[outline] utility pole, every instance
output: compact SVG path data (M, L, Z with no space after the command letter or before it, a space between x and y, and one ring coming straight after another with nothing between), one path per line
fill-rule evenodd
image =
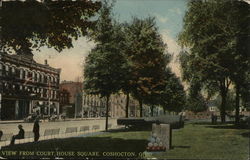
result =
M75 93L75 106L74 104L75 108L75 112L74 117L76 120L77 108L77 95Z
M48 114L50 117L50 89L51 91L50 84L50 80L48 78Z

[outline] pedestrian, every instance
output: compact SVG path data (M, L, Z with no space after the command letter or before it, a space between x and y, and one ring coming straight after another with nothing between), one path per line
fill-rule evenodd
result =
M1 140L1 139L3 135L3 131L1 129L0 132L0 142Z
M213 113L212 114L211 116L212 124L216 123L215 122L215 117Z
M22 125L18 125L19 131L17 135L12 136L11 142L10 145L14 145L16 139L24 139L24 136L25 132Z
M214 118L214 123L217 124L217 115L215 115Z
M40 136L39 131L40 127L39 124L39 120L37 117L36 119L33 126L34 140L34 142L37 142L38 141Z

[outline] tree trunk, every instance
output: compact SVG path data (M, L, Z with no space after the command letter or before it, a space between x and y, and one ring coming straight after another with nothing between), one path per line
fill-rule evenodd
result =
M106 116L105 129L107 132L108 128L108 124L109 110L109 99L110 95L106 96Z
M231 82L228 78L224 78L223 81L220 81L220 92L222 100L221 103L220 114L221 118L221 122L224 123L226 122L225 115L226 117L226 101L229 85L230 87Z
M166 115L166 109L165 108L163 109L164 115Z
M142 100L139 100L140 113L140 117L144 117L143 116L142 113L143 115L142 110Z
M154 106L152 104L151 109L151 117L155 116L154 115L153 110L154 112Z
M221 90L221 98L222 98L220 111L221 121L223 123L225 123L226 119L225 121L226 110L225 109L226 105L225 107L226 101L226 94L225 90Z
M236 94L235 105L236 109L235 107L236 110L235 115L235 124L238 125L239 125L240 118L239 115L239 105L240 101L239 96L240 89L239 85L236 84L235 88L236 86Z
M127 93L126 104L126 118L128 118L129 110L129 100L130 96L129 98L129 93Z

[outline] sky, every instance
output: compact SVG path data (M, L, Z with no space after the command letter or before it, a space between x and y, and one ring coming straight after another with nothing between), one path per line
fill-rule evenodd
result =
M181 31L183 23L182 24L184 14L186 10L187 0L116 0L115 5L114 3L113 13L115 17L119 22L130 21L132 17L145 18L149 16L154 16L156 19L156 24L162 37L164 42L168 45L168 52L174 55L170 66L175 73L180 77L180 72L179 65L177 61L177 56L180 51L180 48L176 42L178 34ZM82 77L83 73L83 65L84 59L88 54L92 47L93 48L95 44L83 37L73 42L74 48L66 49L59 53L52 48L48 48L44 47L38 52L34 52L34 59L39 63L44 63L44 60L47 59L50 66L62 69L61 74L61 80L74 81Z

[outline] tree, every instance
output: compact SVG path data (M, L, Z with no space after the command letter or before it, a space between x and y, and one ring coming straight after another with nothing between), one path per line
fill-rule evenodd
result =
M233 111L235 107L235 106L234 104L236 95L235 92L236 94L235 90L231 89L230 89L227 95L227 99L226 104L228 112L229 111ZM221 98L218 94L215 99L215 105L219 108L220 108L221 100Z
M198 79L192 79L192 81L190 83L189 91L187 101L187 109L195 113L201 112L207 110L207 105L206 100L202 93L202 85Z
M245 79L243 84L242 85L241 92L240 90L241 96L242 104L249 112L250 108L250 95L249 97L250 93L250 71L246 73Z
M231 12L230 16L231 20L227 24L231 26L232 34L232 48L231 50L234 60L232 64L234 66L230 77L233 81L236 94L235 99L235 124L238 125L240 120L239 112L240 102L240 98L245 90L241 88L243 88L248 87L243 85L247 83L246 82L247 71L249 74L250 70L250 62L249 49L250 49L249 45L250 41L249 37L250 29L250 5L247 3L243 1L232 1L232 2L228 4L231 8Z
M38 49L43 46L51 47L55 48L59 52L63 49L73 47L72 40L87 34L87 30L94 25L94 21L90 20L90 17L94 16L101 6L101 2L94 2L86 0L68 1L59 1L45 0L44 2L40 2L35 0L20 1L14 0L16 1L4 1L1 8L0 13L1 18L0 23L1 28L0 32L1 38L0 50L4 52L10 52L14 51L18 54L24 54L32 56L32 49Z
M184 26L182 31L179 36L179 41L182 46L189 47L190 51L188 55L188 67L191 74L189 81L194 77L198 78L202 85L207 85L215 87L220 93L222 99L220 108L221 118L222 122L225 122L226 106L226 99L229 88L232 82L232 78L231 77L234 70L234 64L238 54L234 52L235 48L235 38L239 37L235 33L235 27L230 23L233 21L231 12L233 12L235 8L232 8L233 1L223 1L215 0L201 1L197 1L191 0L188 5L188 10L184 18Z
M123 73L124 77L123 77L121 82L122 84L122 88L121 88L124 94L125 93L126 95L126 100L125 113L125 117L128 118L129 114L129 109L130 95L132 91L132 70L131 65L129 61L129 59L126 54L126 52L123 52L124 56L124 57L126 60L126 62L124 64L124 75ZM126 49L125 47L123 51L126 51ZM125 46L127 45L122 45ZM124 42L126 42L125 40Z
M113 21L111 14L111 10L112 6L105 2L103 6L100 11L100 16L98 20L94 30L90 35L93 40L95 41L96 45L91 51L87 57L85 62L84 71L84 88L88 94L96 94L106 98L106 120L105 125L106 130L108 130L108 123L109 103L110 95L118 92L121 88L121 81L124 76L125 70L124 65L126 61L119 49L122 41L122 34L120 34L121 26Z
M181 83L180 79L173 73L171 71L168 67L166 70L166 77L165 75L166 80L166 84L164 92L162 93L160 101L161 101L161 106L163 106L164 112L165 114L166 110L176 112L181 112L184 107L186 103L186 93L185 93L183 85Z
M140 107L140 115L142 118L142 104L144 103L148 104L152 106L156 105L160 102L158 100L159 96L164 89L165 84L164 77L164 73L166 65L166 59L164 53L166 45L164 44L156 26L154 18L149 17L144 19L133 18L132 22L126 25L125 33L127 34L126 39L127 48L126 53L127 57L128 57L131 68L131 76L130 83L132 87L132 95L139 101Z

